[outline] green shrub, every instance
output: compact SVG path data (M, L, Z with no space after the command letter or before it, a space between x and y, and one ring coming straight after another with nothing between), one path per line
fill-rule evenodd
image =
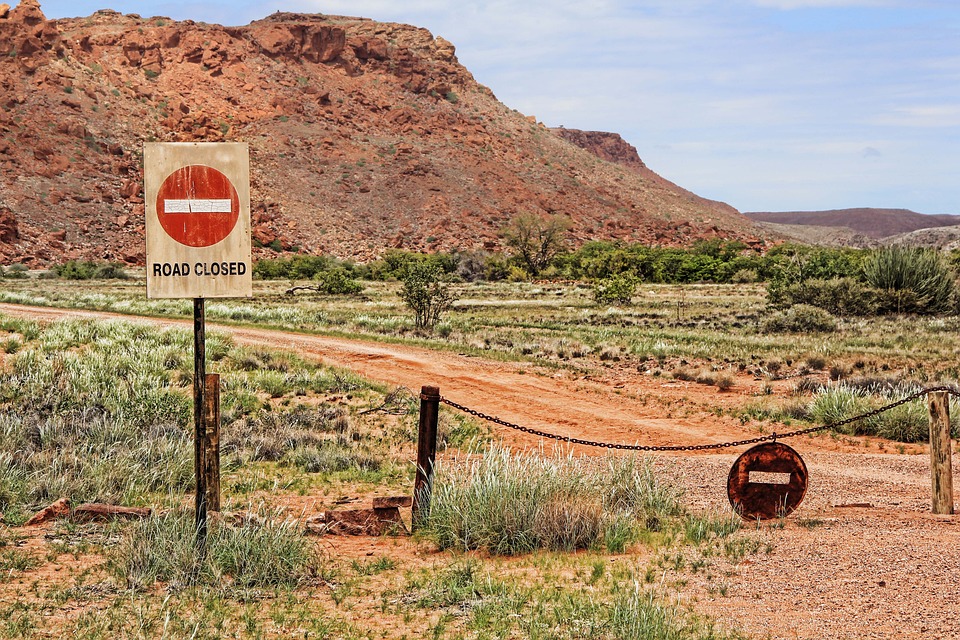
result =
M825 279L814 278L784 286L772 286L768 288L768 299L771 305L782 309L802 304L818 307L838 316L852 315L857 316L866 316L874 314L878 307L878 299L880 292L851 277Z
M761 279L756 269L742 268L733 273L730 277L729 282L735 284L746 284L758 282Z
M924 310L926 303L915 291L908 290L885 289L887 290L878 290L876 298L878 314L921 314L929 313Z
M509 282L525 282L530 280L532 276L528 271L521 266L514 264L510 264L507 269L505 279Z
M395 249L389 249L380 259L368 265L370 278L376 280L388 280L395 279L402 280L408 273L414 264L423 264L427 265L439 273L446 274L453 274L457 271L459 259L457 255L442 253L429 254L412 252Z
M95 269L93 279L126 279L129 277L122 264L114 262L108 262L104 263L99 263Z
M484 279L492 282L506 280L509 278L512 267L506 259L498 255L494 255L487 260L484 271Z
M629 305L634 295L639 282L637 278L629 274L617 274L605 279L596 281L593 287L593 291L595 302L600 305L607 305L611 304L622 305Z
M74 260L67 262L53 267L51 271L61 278L71 280L110 279L128 279L122 264L118 263Z
M832 332L837 329L837 321L829 312L821 308L804 304L798 304L785 311L778 311L761 324L761 329L766 333L815 333Z
M23 279L28 277L28 267L19 263L8 266L3 272L3 277L10 279Z
M362 284L350 277L349 272L343 268L338 267L329 270L320 272L313 277L317 284L318 291L330 295L355 295L361 293L364 288Z
M78 261L72 260L65 263L52 267L51 271L59 277L64 279L73 280L85 280L92 279L95 268L95 264L87 261Z
M657 247L606 241L588 242L575 252L558 255L553 261L566 278L585 279L601 279L620 274L630 274L645 282L671 283L728 282L740 283L773 280L788 284L812 277L827 278L853 275L859 272L860 252L849 250L827 249L814 250L796 245L781 245L772 249L764 255L740 242L713 239L699 242L689 249Z
M418 329L432 329L438 322L442 314L449 310L455 299L448 282L443 279L441 270L435 265L425 262L415 262L410 264L406 273L403 278L403 284L400 295L404 303L415 313L415 324Z
M827 280L836 278L857 277L861 274L861 265L868 252L861 250L828 248L791 244L784 244L770 249L764 257L764 265L769 274L768 278L771 284L789 285L811 279Z
M874 252L864 261L863 268L864 277L870 285L884 292L878 304L880 312L896 313L937 314L954 310L956 299L956 275L947 258L936 250L907 247L888 247Z
M319 275L328 270L342 269L351 277L357 277L361 269L349 262L342 262L329 256L295 255L290 257L273 259L265 258L259 260L254 264L253 273L254 278L269 280L307 280L314 279Z

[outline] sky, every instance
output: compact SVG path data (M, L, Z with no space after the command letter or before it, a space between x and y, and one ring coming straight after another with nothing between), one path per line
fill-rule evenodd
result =
M86 16L99 9L241 26L279 10L357 16L422 26L456 45L458 59L505 104L552 126L617 132L636 148L648 168L703 197L724 201L742 211L818 210L857 207L907 208L922 213L960 213L960 3L956 0L277 0L142 1L116 0L39 0L48 18Z

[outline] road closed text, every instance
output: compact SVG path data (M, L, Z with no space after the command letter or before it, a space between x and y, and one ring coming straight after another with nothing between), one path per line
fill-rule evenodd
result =
M249 268L245 262L225 262L199 262L195 263L179 262L152 263L151 268L152 276L159 277L206 276L244 276Z

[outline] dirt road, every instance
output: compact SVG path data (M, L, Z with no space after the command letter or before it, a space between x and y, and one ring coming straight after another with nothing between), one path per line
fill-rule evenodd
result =
M346 368L391 386L404 386L416 392L424 385L438 386L444 396L460 404L529 427L565 436L616 443L652 445L693 445L751 438L759 435L756 429L744 428L735 420L683 408L695 396L720 397L715 388L687 382L677 383L635 373L630 381L610 385L601 372L599 379L590 379L563 371L545 370L519 363L502 362L409 346L258 329L239 328L209 323L206 330L230 333L239 344L290 350L330 365ZM40 319L77 318L116 318L165 326L192 326L186 321L128 317L115 314L0 304L0 313ZM518 443L537 444L539 439L515 432L510 437ZM838 443L819 438L816 446L835 451ZM743 389L723 400L749 392Z
M789 442L805 457L811 477L806 500L789 519L760 527L757 534L769 540L769 553L753 554L730 568L719 589L715 577L685 573L679 599L731 627L760 638L925 638L960 639L960 517L930 515L929 459L921 447L910 448L913 454L895 454L890 444L881 453L875 440L840 440L825 435ZM291 350L392 385L402 385L416 391L423 385L439 386L444 397L519 424L562 435L611 442L669 445L702 444L755 437L759 431L712 409L746 404L758 390L751 379L738 380L733 392L719 393L714 387L667 381L624 368L603 370L588 379L565 371L536 370L528 365L498 362L414 347L291 333L210 325L209 329L231 333L238 343ZM695 508L724 508L726 475L740 448L734 452L672 455L661 458L687 489L687 501ZM164 326L190 326L184 321L133 318L102 313L0 305L0 313L49 320L67 317L118 318ZM497 426L495 433L513 447L541 445L539 439ZM954 455L954 476L960 479L960 455Z

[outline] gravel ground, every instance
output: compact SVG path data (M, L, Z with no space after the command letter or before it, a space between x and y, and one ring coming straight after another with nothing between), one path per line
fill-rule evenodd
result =
M722 579L686 571L680 597L699 612L712 617L725 627L739 630L754 638L788 639L917 638L944 639L960 638L960 516L931 515L929 458L925 455L882 455L814 452L805 455L799 447L807 465L810 479L804 503L784 521L765 522L756 532L769 544L770 552L758 551L736 564L728 563ZM687 491L687 503L702 508L726 508L726 478L735 455L670 459ZM960 454L954 454L954 477L960 479Z

